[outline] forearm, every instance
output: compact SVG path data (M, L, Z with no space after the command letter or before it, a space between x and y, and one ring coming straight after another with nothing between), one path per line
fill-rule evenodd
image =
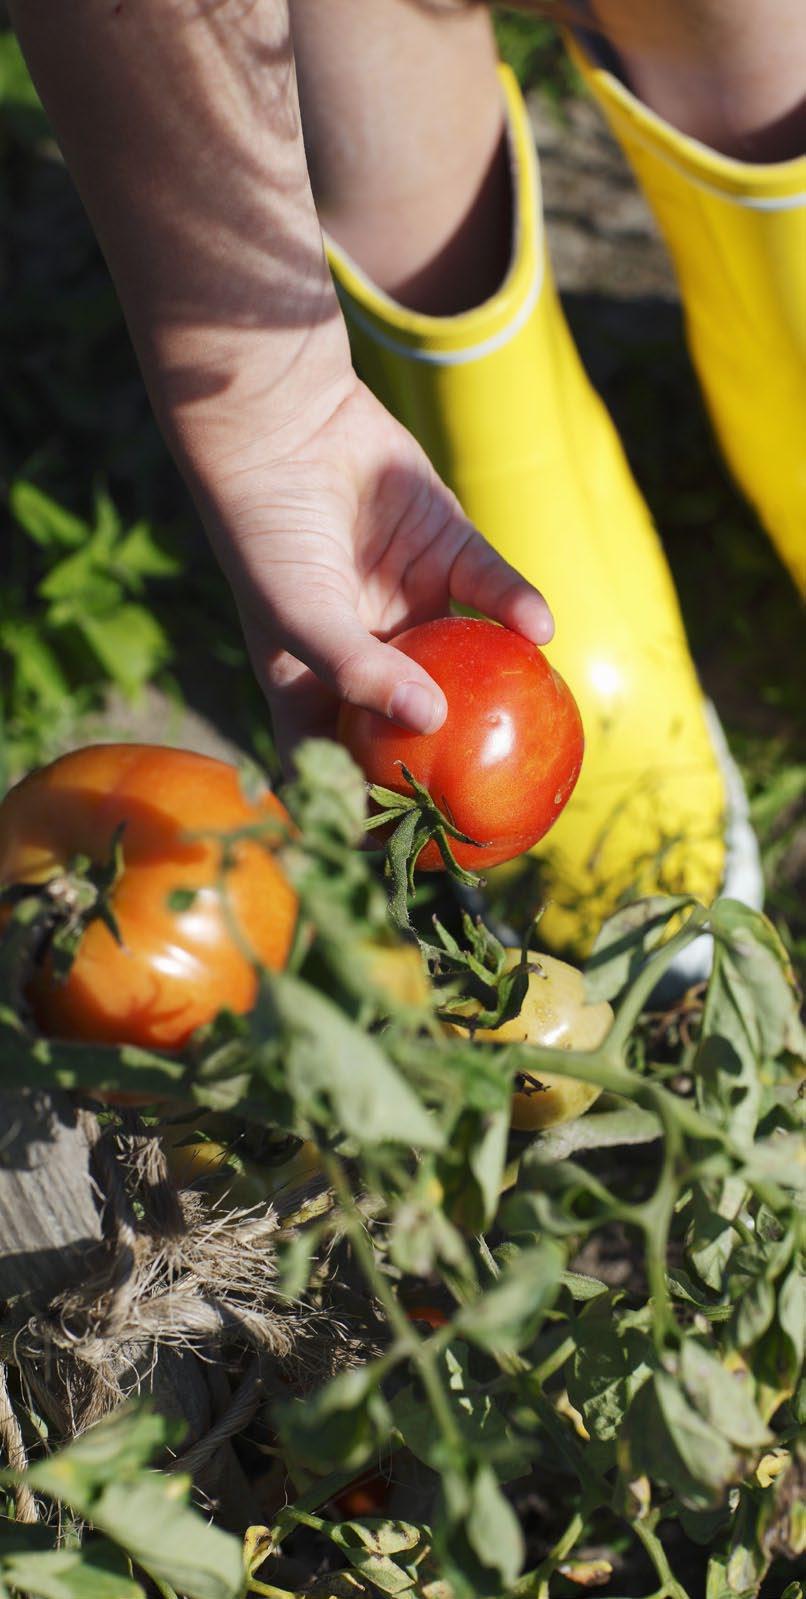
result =
M346 338L326 264L305 164L286 0L216 0L12 0L12 20L115 280L157 413L183 465L203 471L203 460L225 457L229 441L246 411L258 431L283 433L304 408L309 426L320 399L324 416L349 368Z

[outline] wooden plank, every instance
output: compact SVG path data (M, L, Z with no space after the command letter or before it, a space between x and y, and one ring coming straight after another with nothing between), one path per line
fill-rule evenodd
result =
M90 1141L86 1124L66 1094L60 1092L0 1091L0 1300L27 1296L33 1306L43 1307L54 1295L83 1281L98 1260L97 1251L102 1239L100 1213L90 1172Z

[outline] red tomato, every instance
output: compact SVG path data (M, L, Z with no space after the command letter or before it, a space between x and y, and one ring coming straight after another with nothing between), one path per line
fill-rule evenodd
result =
M410 1303L406 1307L406 1313L410 1320L424 1323L433 1330L446 1326L450 1318L445 1311L439 1307L431 1304Z
M580 715L574 699L562 678L551 668L539 648L522 637L487 620L451 617L414 627L392 641L395 647L424 667L444 691L449 706L446 721L436 733L422 736L400 728L382 715L345 704L340 710L339 735L370 781L401 793L410 793L398 763L404 763L458 829L476 842L471 846L451 841L458 864L471 869L490 867L526 851L549 830L570 797L581 767L584 743ZM443 869L437 843L432 839L421 853L417 866L426 870Z
M370 1475L352 1484L332 1501L345 1519L362 1519L382 1515L389 1501L391 1488L390 1477L375 1472Z
M46 1034L174 1050L222 1007L245 1013L255 1001L256 985L253 958L276 970L286 962L296 917L296 897L270 848L251 840L237 844L234 867L226 872L226 904L220 888L221 850L216 840L188 838L188 831L236 829L268 817L286 820L283 805L269 793L254 806L243 796L234 767L203 756L163 747L113 744L78 750L31 774L10 791L0 807L0 884L43 882L62 871L78 853L100 862L108 860L116 828L122 823L123 870L110 899L123 944L97 919L88 926L67 980L58 984L45 962L31 981L27 992L38 1024ZM196 891L191 905L182 911L170 908L169 897L176 888Z

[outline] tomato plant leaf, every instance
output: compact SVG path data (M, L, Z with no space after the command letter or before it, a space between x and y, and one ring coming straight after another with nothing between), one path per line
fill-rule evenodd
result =
M155 1579L165 1581L188 1599L239 1599L243 1584L243 1560L239 1541L207 1521L186 1503L191 1481L183 1476L151 1472L127 1483L110 1481L92 1507L92 1524L126 1549L134 1563Z
M547 1241L541 1245L520 1251L489 1290L474 1302L461 1308L455 1319L456 1333L478 1346L501 1354L515 1353L535 1336L544 1314L555 1298L565 1262L562 1250L553 1242Z
M334 1526L329 1535L334 1544L347 1550L362 1548L371 1554L389 1556L412 1551L422 1542L422 1535L419 1527L404 1521L383 1518L367 1518L362 1521L345 1521Z
M591 1002L613 999L638 975L648 956L659 944L671 921L694 902L690 896L655 895L636 901L617 912L604 923L595 941L584 971L586 997Z
M711 923L718 941L722 945L744 999L743 1020L758 1056L775 1056L785 1049L802 1059L806 1058L806 1036L800 1020L799 997L789 954L775 927L763 913L734 900L724 898L716 902L711 913Z
M797 1262L781 1283L778 1294L778 1320L783 1333L791 1345L793 1370L797 1373L802 1366L806 1352L806 1276Z
M747 1195L747 1186L741 1178L731 1177L721 1184L694 1184L690 1208L691 1219L687 1237L687 1251L690 1262L703 1282L715 1292L721 1293L725 1268L738 1241L738 1235L732 1223L741 1210Z
M655 1142L662 1136L662 1126L654 1113L604 1095L596 1107L585 1115L540 1133L538 1139L541 1161L558 1162L579 1151L609 1148Z
M444 1370L447 1375L447 1394L454 1422L468 1458L487 1461L495 1470L501 1482L521 1474L535 1450L531 1442L516 1434L510 1421L490 1395L485 1385L471 1375L469 1350L462 1343L453 1343L443 1353ZM431 1411L423 1405L419 1392L408 1385L394 1395L390 1402L395 1430L406 1447L423 1463L439 1473L445 1467L445 1444L441 1430Z
M522 1566L524 1553L523 1535L514 1510L502 1493L492 1469L482 1464L461 1473L454 1468L444 1473L442 1485L443 1512L434 1528L435 1545L441 1548L449 1580L458 1595L483 1599L492 1599L512 1590Z
M726 1438L713 1427L688 1400L679 1384L667 1372L657 1371L640 1389L627 1414L624 1442L631 1475L645 1471L649 1476L671 1488L685 1506L704 1508L716 1501L727 1483L733 1479L738 1463L736 1454Z
M60 1452L39 1462L26 1473L26 1481L36 1491L68 1504L122 1550L149 1576L164 1581L190 1599L239 1599L243 1584L243 1563L240 1544L232 1536L207 1523L187 1502L190 1479L146 1469L146 1462L169 1441L176 1443L184 1430L144 1405L127 1404L91 1428ZM65 1599L73 1599L72 1591L65 1589ZM95 1599L95 1591L89 1586L85 1591ZM107 1599L100 1589L96 1599ZM120 1599L129 1599L124 1587ZM83 1592L76 1586L75 1599Z
M731 1373L697 1338L689 1337L683 1341L680 1359L680 1377L686 1393L701 1415L731 1443L742 1449L760 1448L771 1441L771 1436L756 1407L747 1374L739 1370Z
M370 1459L389 1438L391 1429L391 1412L379 1389L386 1370L385 1362L377 1361L338 1374L307 1398L278 1403L273 1410L278 1432L298 1460L320 1472L337 1467L349 1470L358 1469Z
M766 1332L772 1321L775 1311L775 1293L773 1285L764 1277L758 1277L755 1281L744 1287L734 1311L731 1328L737 1346L741 1351L750 1348Z
M61 1549L14 1554L4 1557L0 1539L0 1580L4 1580L15 1594L23 1594L31 1599L146 1599L141 1585L119 1570L116 1551L96 1542L85 1548Z
M115 553L115 565L125 576L166 578L178 575L184 567L178 551L172 549L166 538L156 533L147 521L140 521L133 526L118 543Z
M95 1497L113 1473L119 1479L127 1479L147 1464L158 1450L181 1439L182 1429L169 1425L165 1418L146 1405L126 1405L85 1432L72 1443L30 1468L26 1479L33 1489L58 1500L65 1500L83 1514L89 1515Z
M16 618L0 626L0 647L13 657L17 692L36 696L43 709L55 710L62 706L69 691L68 683L54 651L42 636L41 630L34 625Z
M264 974L264 989L284 1031L283 1084L303 1117L325 1126L334 1115L340 1127L365 1145L388 1143L410 1145L425 1149L438 1148L443 1140L440 1128L384 1052L379 1042L353 1023L335 1003L296 977L286 974Z
M358 844L362 838L366 807L366 788L361 772L346 750L340 745L325 739L305 739L294 752L295 775L292 781L283 788L283 798L290 813L309 841L314 842L322 835L334 836L349 844Z
M576 1347L573 1358L565 1371L570 1402L581 1412L587 1431L600 1442L616 1441L620 1436L626 1414L635 1396L651 1375L656 1365L656 1357L652 1341L645 1330L634 1323L634 1319L618 1313L611 1293L601 1293L589 1300L576 1320L574 1334Z

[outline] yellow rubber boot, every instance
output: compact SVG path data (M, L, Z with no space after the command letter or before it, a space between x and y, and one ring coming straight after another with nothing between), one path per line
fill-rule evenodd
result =
M626 153L658 221L674 263L684 306L689 346L724 454L735 476L759 514L802 594L806 594L806 156L774 164L750 164L722 155L674 129L639 100L611 72L593 64L576 41L568 41L572 55Z
M575 796L538 852L547 861L550 900L540 930L550 947L583 953L613 905L636 893L689 891L709 901L726 879L726 788L687 645L671 578L646 507L636 488L608 414L586 378L560 308L545 252L539 174L526 112L512 73L500 69L507 110L515 208L512 260L499 292L476 309L448 318L408 311L377 288L337 246L330 244L331 267L349 328L356 366L379 398L417 437L476 525L497 549L545 593L556 619L556 635L547 652L578 698L586 733L586 756ZM740 877L730 891L758 898L758 879L751 835L740 826ZM750 850L750 888L741 876Z

